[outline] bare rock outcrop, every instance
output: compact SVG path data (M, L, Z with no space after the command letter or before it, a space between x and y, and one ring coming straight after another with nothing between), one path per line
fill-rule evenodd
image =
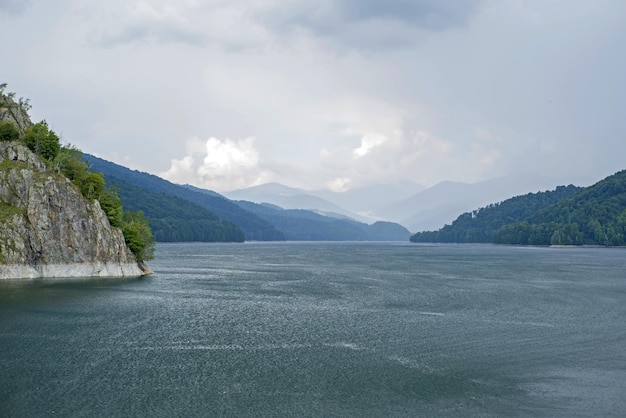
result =
M48 170L43 162L27 148L15 142L0 143L0 279L52 277L124 277L139 276L147 273L136 260L126 245L121 229L111 227L106 215L97 201L84 198L71 182L62 175Z

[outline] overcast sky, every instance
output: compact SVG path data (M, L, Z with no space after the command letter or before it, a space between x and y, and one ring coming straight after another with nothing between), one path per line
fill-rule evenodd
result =
M512 173L527 172L591 183L626 167L626 0L363 0L0 0L0 35L2 39L0 81L8 83L8 89L31 100L33 120L46 119L63 140L100 157L174 181L222 191L275 181L294 187L342 189L406 179L428 186L444 180L475 182Z

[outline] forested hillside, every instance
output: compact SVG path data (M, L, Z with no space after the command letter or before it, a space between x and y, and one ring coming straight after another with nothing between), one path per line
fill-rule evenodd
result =
M242 242L246 239L244 232L236 225L230 222L221 220L215 214L200 206L178 197L161 193L155 193L114 178L108 178L107 182L116 188L124 206L130 210L143 212L153 232L155 240L159 242Z
M437 231L418 232L411 237L411 242L440 242L473 243L490 243L494 241L494 233L505 225L524 221L540 210L556 203L578 192L582 189L571 185L569 186L559 186L555 190L528 194L511 198L499 203L493 204L477 210L460 215L451 225L447 225Z
M218 194L202 193L191 190L183 186L177 185L153 175L133 170L87 154L84 157L93 170L103 173L109 182L120 181L157 194L173 196L195 204L211 212L220 219L230 222L238 226L245 232L245 240L272 241L285 239L284 235L271 224L252 213L246 211L231 201ZM133 203L129 201L128 205L137 206L141 203ZM135 199L131 194L126 200ZM221 232L215 231L216 235ZM191 227L189 224L186 228Z
M277 206L266 204L260 204L244 201L236 201L240 206L248 211L252 212L276 226L279 230L283 232L287 240L302 241L406 241L411 233L405 228L398 224L387 222L379 222L369 225L343 217L334 217L324 216L308 210L294 209L283 209Z
M626 245L626 169L602 180L594 185L584 189L574 195L532 215L527 221L504 226L494 234L494 242L499 243L539 245L588 245L621 246Z
M505 244L530 245L587 245L620 246L626 245L626 171L621 171L587 188L578 188L573 186L559 187L555 191L530 194L513 198L460 216L453 223L437 231L417 233L411 237L411 242L489 242Z

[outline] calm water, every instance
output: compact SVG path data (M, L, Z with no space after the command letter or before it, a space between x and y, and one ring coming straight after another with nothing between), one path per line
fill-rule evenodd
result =
M25 284L0 283L0 417L64 416L359 416L624 416L626 412L626 251L615 249L560 249L487 246L342 243L172 244L158 246L153 276L136 280L38 281Z

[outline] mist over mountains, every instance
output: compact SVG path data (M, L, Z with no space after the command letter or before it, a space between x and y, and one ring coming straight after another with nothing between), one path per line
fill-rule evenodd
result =
M230 199L245 200L257 203L267 203L291 209L305 209L321 213L335 213L366 222L384 221L398 223L413 232L437 229L452 222L461 213L469 211L519 195L552 189L565 182L540 176L527 174L518 174L494 179L474 184L455 182L443 182L428 188L407 181L389 184L379 184L350 190L343 192L334 192L327 190L316 190L310 191L289 187L274 182L224 193Z
M422 241L483 242L497 241L505 243L578 245L582 244L623 245L622 229L626 222L623 200L623 171L590 187L562 186L560 181L532 175L507 176L478 183L443 182L429 188L410 183L372 186L341 193L326 191L309 191L271 183L221 194L189 185L177 185L153 175L132 170L86 154L92 169L103 173L108 184L117 188L124 206L133 211L142 210L152 226L157 241L239 242L252 240L265 241L405 241L409 239ZM550 215L540 215L551 206L555 208ZM567 202L580 194L574 204Z
M398 224L389 222L375 222L370 224L358 221L345 214L337 213L342 209L315 197L303 198L308 202L314 202L325 210L287 209L277 205L258 204L244 200L236 201L212 191L188 185L177 185L156 176L127 168L87 154L83 156L92 169L103 174L107 183L117 189L124 207L134 211L142 211L153 229L156 241L188 241L221 242L302 240L311 241L407 241L411 234L407 229ZM276 191L285 191L283 186L274 186Z

